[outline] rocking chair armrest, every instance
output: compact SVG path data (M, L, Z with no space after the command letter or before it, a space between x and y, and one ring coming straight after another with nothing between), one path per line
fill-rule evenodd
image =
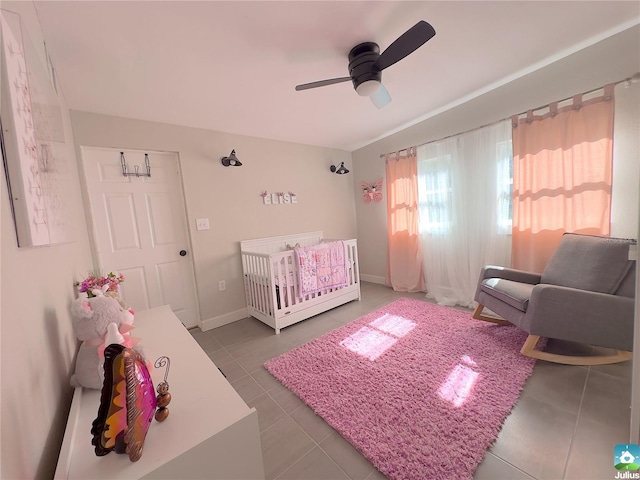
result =
M479 284L484 280L488 278L498 278L523 283L532 284L534 285L540 283L541 278L541 274L537 273L520 270L504 267L490 265L486 265L481 270Z
M539 284L533 288L526 314L520 326L530 334L622 350L632 351L633 345L634 309L634 299L626 297L547 284Z

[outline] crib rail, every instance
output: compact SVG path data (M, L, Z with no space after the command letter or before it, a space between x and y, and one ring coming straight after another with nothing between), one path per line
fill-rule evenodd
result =
M268 254L282 252L290 249L289 247L297 245L304 246L314 245L319 243L323 240L323 235L321 231L313 232L300 234L270 237L258 239L241 241L241 251L247 252L266 253Z

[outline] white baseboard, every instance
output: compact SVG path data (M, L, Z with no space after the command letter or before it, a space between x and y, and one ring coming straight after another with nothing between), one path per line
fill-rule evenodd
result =
M360 274L360 278L363 282L364 281L377 284L386 285L385 277L372 275L362 274Z
M247 307L219 316L207 319L202 321L200 327L202 331L206 331L215 328L243 319L249 316L248 314Z
M202 321L200 327L202 331L206 331L240 320L249 316L247 308L246 307L220 316L210 318ZM359 278L363 281L381 285L385 285L385 277L372 275L361 274Z

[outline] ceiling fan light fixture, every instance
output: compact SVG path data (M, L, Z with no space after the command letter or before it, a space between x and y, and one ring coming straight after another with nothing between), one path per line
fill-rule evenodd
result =
M368 80L356 86L356 91L360 96L364 96L368 97L374 94L379 90L381 86L381 82L377 80Z

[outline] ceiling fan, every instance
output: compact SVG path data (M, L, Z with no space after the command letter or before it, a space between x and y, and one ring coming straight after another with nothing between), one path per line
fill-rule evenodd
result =
M352 48L348 55L349 63L349 77L344 77L329 79L298 85L294 89L298 91L340 83L351 80L356 91L360 96L369 96L376 107L381 108L387 105L391 100L389 93L381 82L382 70L396 63L415 51L434 36L436 32L432 26L422 19L399 37L381 53L378 44L371 42L361 43Z

